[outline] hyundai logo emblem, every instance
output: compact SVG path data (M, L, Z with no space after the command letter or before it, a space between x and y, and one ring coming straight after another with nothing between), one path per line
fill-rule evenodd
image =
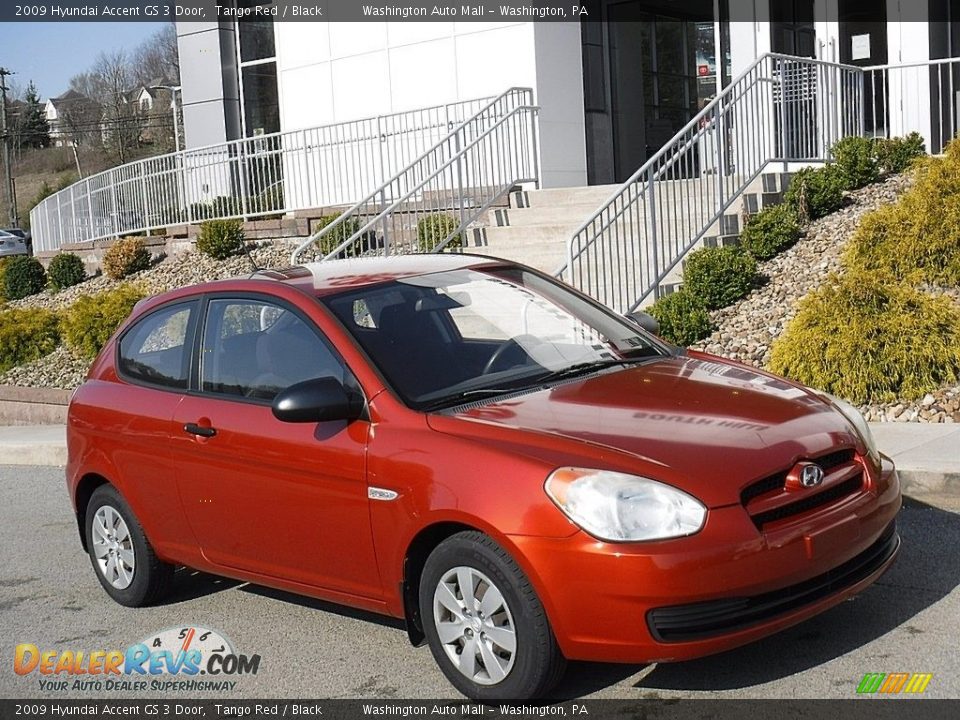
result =
M812 463L803 466L801 470L799 479L802 486L806 488L816 487L822 483L824 475L822 468L818 465Z

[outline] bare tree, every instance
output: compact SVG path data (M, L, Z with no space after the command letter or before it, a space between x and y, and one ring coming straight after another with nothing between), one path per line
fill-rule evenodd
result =
M160 80L169 85L178 85L180 79L178 50L175 26L170 22L141 44L133 53L133 72L136 82L141 85L147 86Z
M102 116L102 132L105 146L109 149L115 151L121 164L126 162L131 150L139 144L142 127L142 118L139 110L139 106L129 94L134 84L130 61L126 53L122 50L109 53L102 53L98 56L90 73L91 81L92 97L100 107Z
M94 98L94 80L89 73L83 73L72 78L70 82L72 97L59 103L57 125L59 132L64 134L74 147L98 146L102 144L101 121L101 109Z

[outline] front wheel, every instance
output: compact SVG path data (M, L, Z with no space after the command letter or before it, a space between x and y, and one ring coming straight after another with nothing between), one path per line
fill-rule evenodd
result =
M548 693L559 679L566 665L541 604L529 581L507 552L488 537L478 532L463 532L452 536L440 544L427 559L421 579L419 603L425 632L435 659L450 682L467 697L478 700L506 700L535 698Z

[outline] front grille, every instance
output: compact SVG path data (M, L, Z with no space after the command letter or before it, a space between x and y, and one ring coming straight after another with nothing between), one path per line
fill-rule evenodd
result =
M789 469L763 478L749 485L741 491L740 499L758 530L763 530L765 525L792 517L829 504L855 492L863 486L863 474L861 470L851 477L845 477L859 467L855 464L856 456L854 449L841 449L811 459L824 470L824 488L805 491L801 493L785 490ZM762 497L762 502L753 503ZM775 507L769 507L772 501Z
M762 528L766 524L778 521L822 506L831 503L857 491L863 484L863 473L859 473L853 477L829 489L814 495L807 496L797 502L792 503L764 512L753 515L751 519L758 528Z
M865 551L838 567L812 579L786 588L751 597L725 599L653 609L647 613L647 624L654 639L663 643L693 641L731 632L772 619L780 615L820 600L858 583L882 567L896 552L900 543L895 522L889 525L878 540Z
M752 500L771 491L784 488L790 467L782 471L757 481L746 487L741 493L741 502L745 507ZM825 474L842 465L852 462L855 458L855 452L851 449L843 449L811 459L822 468Z

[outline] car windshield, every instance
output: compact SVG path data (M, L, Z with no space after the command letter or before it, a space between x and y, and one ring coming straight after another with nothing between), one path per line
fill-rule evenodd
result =
M403 400L413 408L430 410L501 395L614 366L666 356L669 351L627 321L586 301L559 284L517 267L486 269L461 269L407 278L321 298L349 331Z

